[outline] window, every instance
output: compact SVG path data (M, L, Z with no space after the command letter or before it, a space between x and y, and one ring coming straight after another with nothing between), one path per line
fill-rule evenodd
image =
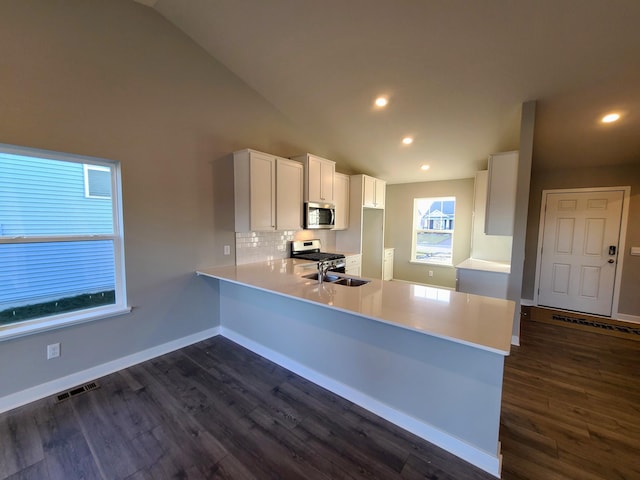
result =
M437 198L418 198L414 199L412 243L412 261L423 263L446 265L452 265L452 254L455 217L455 197L439 197Z
M102 198L111 199L111 172L110 168L100 166L84 164L84 172L85 194L86 198Z
M124 260L120 196L120 172L118 163L107 160L5 145L0 145L0 286L0 339L75 322L127 312L124 278Z

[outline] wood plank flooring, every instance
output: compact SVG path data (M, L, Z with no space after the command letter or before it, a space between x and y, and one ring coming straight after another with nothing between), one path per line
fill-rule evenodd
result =
M511 355L506 359L500 436L503 449L503 478L507 480L538 479L572 479L589 480L640 479L640 342L534 321L522 321L521 347L513 347Z
M0 415L0 479L194 479L213 478L246 479L323 479L330 478L487 480L493 477L347 401L219 336L99 379L100 388L59 403L50 397ZM501 433L504 479L572 479L603 480L640 478L640 343L526 320L523 324L521 347L515 347L506 361Z

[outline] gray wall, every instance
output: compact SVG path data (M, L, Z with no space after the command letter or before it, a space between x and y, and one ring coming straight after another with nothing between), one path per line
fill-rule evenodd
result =
M456 180L387 185L385 205L385 245L389 247L395 247L394 258L394 279L430 284L454 288L456 275L454 267L409 263L411 255L413 204L414 198L449 196L456 196L456 210L454 231L453 260L454 265L463 261L470 256L471 233L474 189L474 178ZM434 271L434 277L428 277L428 270Z
M640 164L614 167L546 170L535 170L535 159L533 172L532 172L527 231L522 298L533 299L534 293L540 212L543 189L554 189L618 186L631 186L631 198L623 265L622 280L619 304L619 313L640 317L640 257L630 255L630 247L640 245Z
M216 292L211 283L195 277L196 268L233 262L233 256L222 256L223 244L234 246L231 151L249 147L285 156L313 150L316 146L251 89L151 9L128 0L91 1L3 0L0 4L0 142L107 158L122 162L127 285L131 314L2 342L0 346L0 397L210 328L218 324ZM45 344L61 341L62 357L49 361L45 360Z

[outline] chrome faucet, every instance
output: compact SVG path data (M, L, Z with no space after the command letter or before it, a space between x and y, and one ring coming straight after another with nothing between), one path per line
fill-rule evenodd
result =
M331 262L327 262L319 261L317 265L318 271L318 280L321 285L327 273L327 272L331 266Z

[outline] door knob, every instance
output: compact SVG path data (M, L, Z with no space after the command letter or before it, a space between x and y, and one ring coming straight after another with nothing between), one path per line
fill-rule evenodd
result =
M615 262L614 259L610 259L609 258L608 263L614 263Z

